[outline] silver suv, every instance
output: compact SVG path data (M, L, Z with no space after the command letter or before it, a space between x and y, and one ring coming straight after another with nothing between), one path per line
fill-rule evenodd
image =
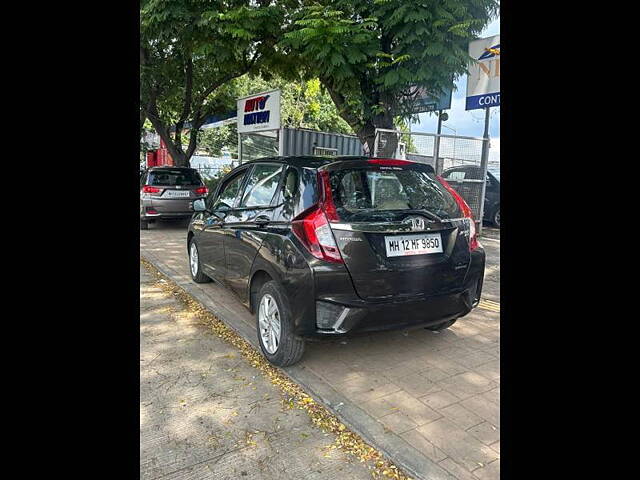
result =
M140 229L148 229L148 224L158 219L190 218L193 214L190 205L193 200L207 196L208 190L197 170L192 168L178 167L154 167L149 169L141 176L140 203Z

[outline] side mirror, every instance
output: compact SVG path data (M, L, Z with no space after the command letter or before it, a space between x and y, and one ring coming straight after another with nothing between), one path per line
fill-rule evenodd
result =
M201 198L202 199L193 200L195 201L191 202L191 207L194 212L204 212L206 211L206 207L205 200Z

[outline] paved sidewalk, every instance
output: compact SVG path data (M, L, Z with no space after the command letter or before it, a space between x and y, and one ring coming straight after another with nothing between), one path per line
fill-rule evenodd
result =
M371 475L366 467L341 451L323 449L333 441L312 424L308 415L303 410L282 408L282 393L244 359L235 348L196 323L182 304L153 284L153 277L141 266L140 276L140 479L284 479L370 479Z
M477 308L447 331L437 334L423 329L406 332L384 332L346 340L309 344L301 363L284 370L295 380L338 415L342 421L415 477L430 480L448 479L469 480L499 479L500 449L500 401L499 230L486 229L482 242L488 255L482 308ZM186 252L186 223L151 225L151 230L141 232L141 254L252 344L257 345L255 320L228 290L214 283L198 285L190 281Z

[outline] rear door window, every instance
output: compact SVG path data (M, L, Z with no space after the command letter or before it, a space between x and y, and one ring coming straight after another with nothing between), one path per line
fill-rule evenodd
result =
M362 221L391 218L408 210L426 210L442 218L457 218L462 215L454 198L437 180L433 173L417 168L385 170L374 167L365 167L332 171L330 176L333 198L340 218L349 221Z
M254 167L248 179L239 207L251 207L266 206L270 205L278 187L283 169L283 165L279 164L257 164Z
M164 169L162 170L157 170L149 172L149 175L147 184L154 186L187 186L202 185L202 181L199 174L196 170L188 170L178 169L174 170L170 169Z
M445 174L444 177L445 179L453 181L463 181L465 178L466 173L467 172L458 170L459 171L452 171Z

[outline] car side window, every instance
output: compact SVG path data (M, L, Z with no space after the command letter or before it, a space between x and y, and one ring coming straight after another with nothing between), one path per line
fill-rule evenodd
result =
M466 173L467 172L459 170L457 171L453 171L448 173L446 177L447 180L458 181L462 181L465 179Z
M239 192L246 174L246 169L243 172L230 179L224 184L210 209L213 210L227 210L233 208L235 200Z
M283 165L273 164L256 164L250 174L242 199L240 203L240 207L249 207L266 206L270 205L279 184L281 175L283 170Z
M292 200L298 192L298 174L295 168L289 167L287 170L285 179L283 185L283 198L287 201Z

